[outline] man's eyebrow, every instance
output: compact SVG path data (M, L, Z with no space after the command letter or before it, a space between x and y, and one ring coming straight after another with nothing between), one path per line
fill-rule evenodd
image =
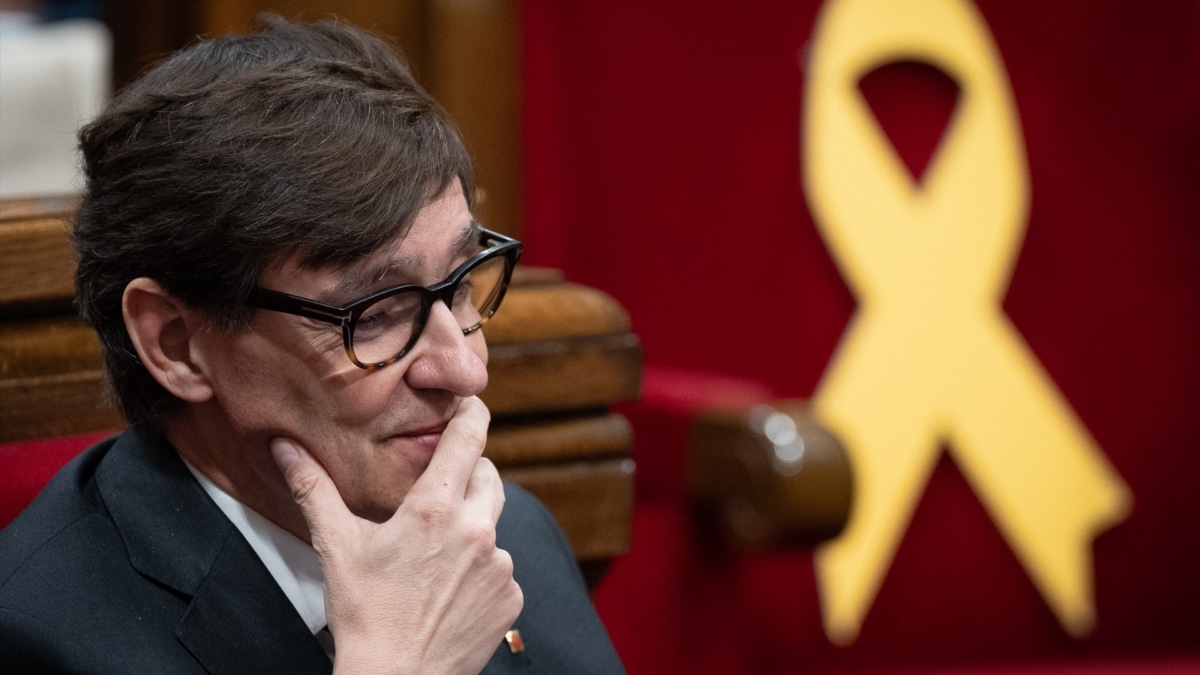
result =
M477 221L472 219L468 225L461 230L454 244L455 251L462 251L475 245L480 239L482 229L482 225Z
M400 256L371 267L352 267L347 269L343 277L335 287L322 294L318 300L326 304L335 305L345 304L370 293L373 287L392 274L417 268L424 262L425 255L416 256ZM473 219L462 229L451 244L451 250L453 256L469 250L480 240L482 225Z

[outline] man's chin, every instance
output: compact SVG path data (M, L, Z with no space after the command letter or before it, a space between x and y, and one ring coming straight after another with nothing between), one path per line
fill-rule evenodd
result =
M391 519L402 503L403 499L398 499L393 502L373 501L369 503L355 505L349 508L353 514L358 517L378 524L383 523Z
M392 466L373 469L377 472L388 470L393 472L388 483L378 483L369 487L367 491L355 494L341 493L347 506L354 515L379 524L390 519L400 507L414 483L424 472L428 465L428 460L406 456L403 466ZM375 478L384 478L377 473Z

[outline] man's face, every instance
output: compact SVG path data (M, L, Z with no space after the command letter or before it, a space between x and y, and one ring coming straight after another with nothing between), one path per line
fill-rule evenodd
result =
M232 477L235 482L280 485L280 478L267 449L270 438L283 435L299 441L325 466L347 505L359 516L379 521L389 518L430 460L444 428L463 398L481 393L487 383L487 350L481 331L464 336L446 305L437 302L416 345L398 362L371 372L357 367L347 357L339 327L275 311L257 311L249 329L232 334L212 332L206 338L218 357L208 360L216 405L242 450L247 465L233 473L251 471L255 476ZM347 269L304 269L295 257L262 275L261 287L339 305L400 282L430 286L446 278L474 249L461 244L473 221L458 181L420 211L406 236Z

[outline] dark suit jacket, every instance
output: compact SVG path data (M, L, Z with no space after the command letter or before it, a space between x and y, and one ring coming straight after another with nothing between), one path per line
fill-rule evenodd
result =
M127 431L87 450L63 468L29 507L0 534L0 668L8 672L235 673L329 673L332 666L320 646L243 537L204 492L170 446ZM527 648L519 655L500 644L484 673L621 673L623 668L591 604L570 549L551 516L537 500L521 489L506 485L507 500L498 527L498 545L511 553L526 603L516 623Z

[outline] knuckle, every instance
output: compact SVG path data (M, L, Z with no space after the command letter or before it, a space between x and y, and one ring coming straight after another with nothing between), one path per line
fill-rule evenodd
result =
M456 448L473 450L473 454L477 455L486 444L486 428L482 429L476 429L464 425L451 429L449 427L443 435L443 443L447 443Z
M519 615L523 608L524 602L523 590L515 580L512 580L509 589L509 593L511 597L511 609L513 620Z
M511 580L515 567L511 555L506 551L502 549L496 549L495 560L495 564L499 571Z
M464 538L469 550L482 557L487 555L496 550L496 534L494 526L489 522L475 522L466 526L464 530Z
M491 484L499 481L500 477L497 469L492 461L486 457L480 457L476 465L474 476L474 480Z
M297 471L292 475L288 481L289 485L294 501L300 504L309 502L318 487L318 478L312 471Z
M513 562L510 554L502 549L496 549L491 560L491 566L494 582L498 591L497 596L501 606L507 608L514 620L523 608L524 602L523 589L513 576Z
M450 503L437 499L426 499L415 505L415 512L422 522L428 527L432 529L443 527L453 518L453 509Z
M483 447L486 443L486 427L478 427L470 426L460 430L462 443L471 447Z

